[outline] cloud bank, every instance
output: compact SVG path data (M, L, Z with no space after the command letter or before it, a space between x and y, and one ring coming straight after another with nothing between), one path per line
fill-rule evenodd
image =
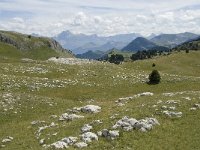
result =
M95 0L73 0L75 1L67 0L25 0L0 0L0 30L11 30L29 34L34 33L46 36L53 36L65 30L69 30L75 33L95 34L102 35L111 35L123 33L140 33L144 35L148 35L152 33L160 34L161 33L172 33L189 32L200 33L200 4L199 0L170 0L166 1L154 0L117 0L119 1L111 0L103 0L99 1Z

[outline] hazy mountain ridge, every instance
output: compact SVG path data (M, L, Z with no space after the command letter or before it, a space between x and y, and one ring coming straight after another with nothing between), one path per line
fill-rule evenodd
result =
M192 40L190 40L179 45L174 48L173 50L200 50L200 35L199 37Z
M157 44L158 45L167 47L172 48L178 45L187 41L198 37L199 35L193 33L187 32L183 33L175 34L162 34L155 37L150 40L151 41Z
M146 40L148 39L141 37L139 37L137 38L130 43L121 50L124 51L135 51L144 50L148 50L158 46L159 45L157 45L149 40Z
M126 34L122 34L111 36L105 37L96 35L96 34L91 35L79 34L74 34L69 31L64 31L53 38L60 42L63 47L72 50L75 54L87 52L89 50L96 51L94 50L99 50L106 51L113 48L121 49L122 48L133 40L142 35L135 33ZM91 44L92 43L94 44Z

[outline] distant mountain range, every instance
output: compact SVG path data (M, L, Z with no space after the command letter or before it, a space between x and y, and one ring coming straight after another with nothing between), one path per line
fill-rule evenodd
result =
M97 50L106 51L113 48L120 49L121 49L133 40L142 35L135 33L125 34L121 34L113 36L104 37L102 36L98 36L94 34L92 35L78 34L74 34L69 31L63 31L63 32L54 37L54 39L58 41L64 48L69 49L73 51L73 53L78 54L84 53L90 50L95 51Z
M162 34L158 35L152 34L144 39L142 39L142 37L139 33L122 34L111 36L105 37L99 36L95 34L91 35L79 34L74 34L69 31L63 31L63 32L54 37L54 39L58 41L64 48L69 49L73 51L73 53L78 54L89 53L96 51L102 51L104 52L114 48L123 50L127 49L128 51L147 50L151 48L156 47L162 49L167 47L168 48L172 48L184 42L198 37L199 35L187 32L178 34ZM139 37L141 37L135 41L134 40Z
M199 35L187 32L183 33L175 34L163 34L153 37L155 38L150 39L151 41L160 46L164 46L170 48L172 48L176 46L189 40L197 38Z

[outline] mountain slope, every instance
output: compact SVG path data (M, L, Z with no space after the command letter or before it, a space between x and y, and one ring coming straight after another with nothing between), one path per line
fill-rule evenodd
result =
M200 37L197 38L193 40L189 40L191 41L186 42L175 47L173 50L200 50Z
M183 33L177 34L162 34L151 39L151 41L161 46L165 46L171 48L172 48L182 43L187 41L198 37L199 35L187 32Z
M31 35L27 35L14 32L4 31L0 31L0 56L3 57L22 58L24 57L34 59L48 59L49 57L58 56L69 57L73 57L73 55L70 51L63 49L61 45L56 41L52 39L48 38L40 37L32 37Z
M154 43L142 37L139 37L137 38L127 45L127 46L122 49L122 51L134 51L143 50L147 50L151 49L155 47L156 47L158 46Z
M101 58L104 54L106 52L98 51L90 51L92 50L88 51L82 54L77 54L76 56L77 58L90 59L94 59L95 60Z

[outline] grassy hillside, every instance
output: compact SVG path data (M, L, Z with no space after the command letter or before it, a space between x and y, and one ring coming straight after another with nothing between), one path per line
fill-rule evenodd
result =
M182 44L179 45L172 50L179 50L177 51L184 50L200 50L200 37L198 38L197 38L193 40L191 40Z
M0 103L0 140L10 135L14 138L11 142L0 145L5 145L4 149L9 150L18 149L22 150L31 149L37 150L44 149L39 143L40 139L45 139L45 144L50 144L68 136L74 136L78 137L81 133L80 129L83 125L99 119L104 123L93 125L92 133L104 129L110 129L120 119L125 116L141 119L147 117L153 117L157 119L160 125L155 126L151 131L143 132L136 130L132 130L127 132L118 128L120 135L114 140L110 140L100 137L98 141L91 142L86 149L90 150L99 149L110 149L123 150L127 149L144 150L152 149L157 150L163 149L164 150L195 150L200 149L199 141L200 133L200 109L191 111L190 109L195 104L200 103L200 51L192 51L187 54L183 52L178 53L153 59L125 63L118 65L98 62L89 64L77 65L67 65L50 63L41 61L36 63L14 63L10 62L6 63L0 63ZM59 116L74 107L81 107L89 104L97 105L103 108L101 112L94 114L78 113L78 115L83 115L85 118L69 121L59 121ZM157 85L150 85L146 84L147 78L152 69L157 69L161 75L161 83ZM168 107L175 106L175 112L182 112L183 114L181 118L173 117L171 118L163 114L163 105ZM120 102L125 105L120 106L115 101L121 98L129 97L144 92L152 92L154 96L143 96L130 100ZM48 126L53 122L57 125L43 130L38 139L36 137L39 127ZM34 125L30 123L37 120L45 122ZM167 103L168 100L173 100L178 103ZM155 68L152 68L152 63L156 64ZM51 116L58 115L57 119ZM69 150L75 149L72 145Z
M70 51L66 50L65 50L54 40L47 38L39 37L35 37L28 35L20 34L20 33L4 31L0 31L0 57L3 58L12 58L16 59L21 58L27 58L44 60L54 56L73 57L72 53Z

